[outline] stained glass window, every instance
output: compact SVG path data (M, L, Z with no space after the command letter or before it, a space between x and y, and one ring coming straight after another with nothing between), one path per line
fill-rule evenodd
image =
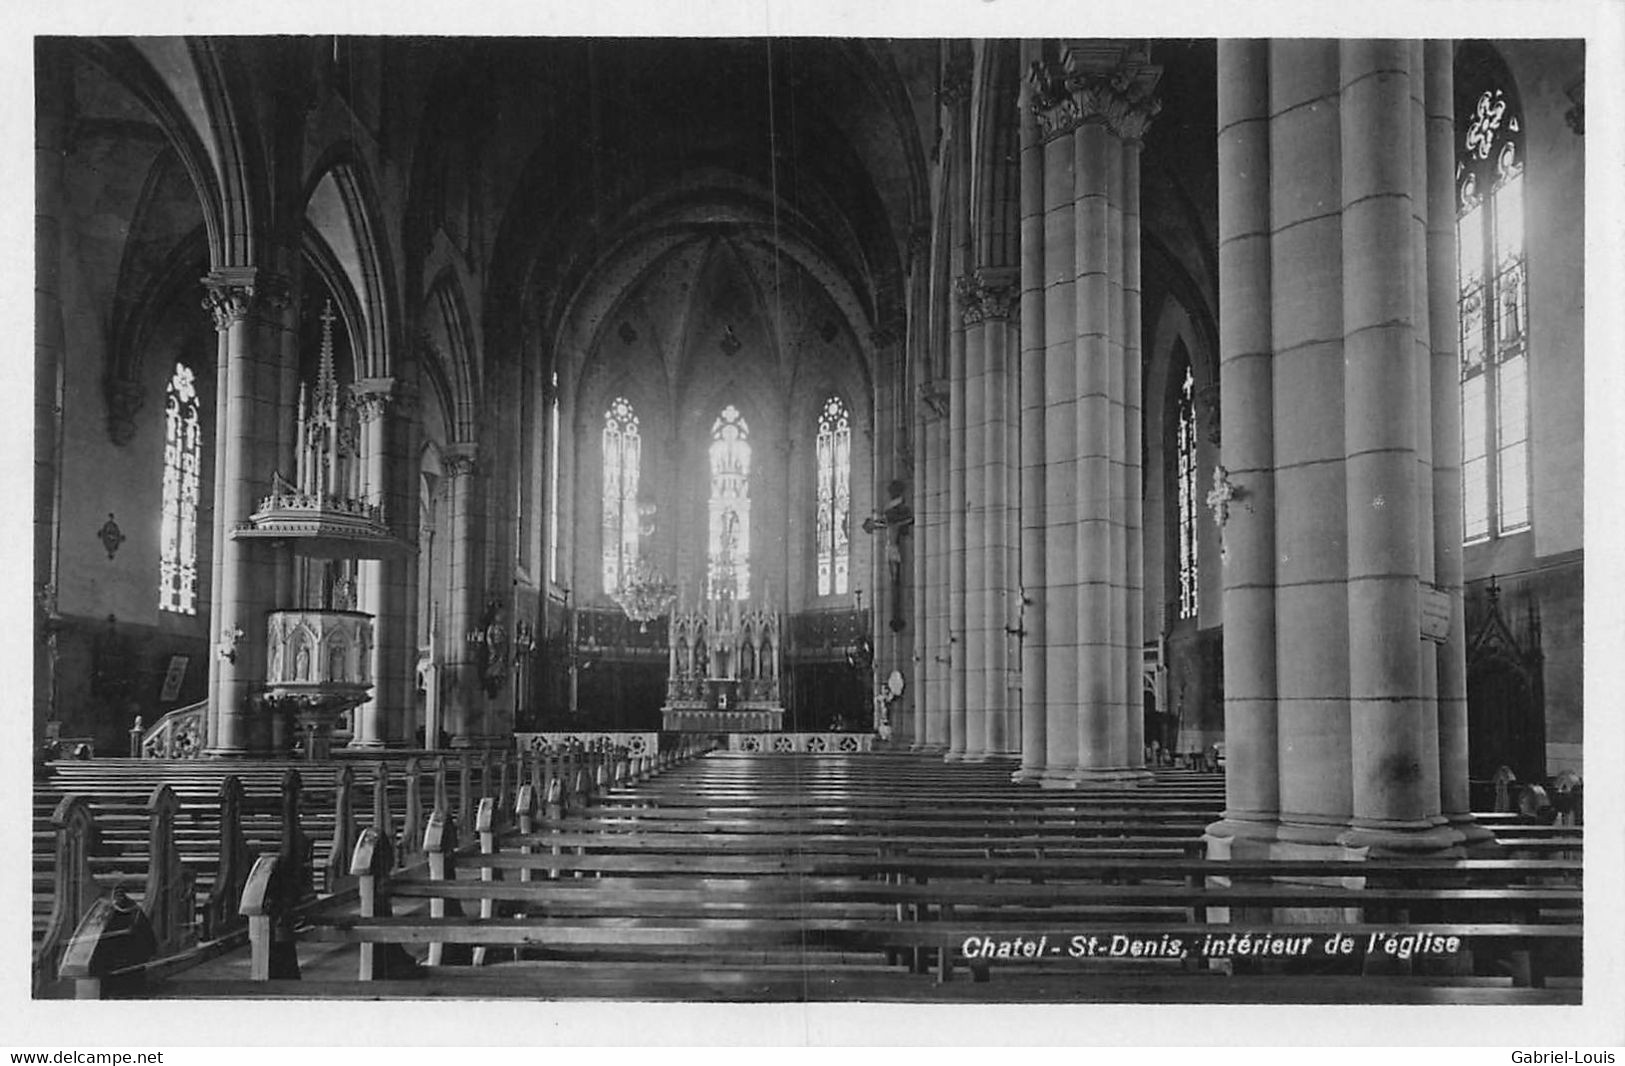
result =
M818 423L816 442L817 472L817 595L846 594L849 582L850 472L851 433L849 413L839 397L830 397L824 405Z
M160 610L190 615L196 614L197 584L196 539L201 447L199 404L194 375L188 366L178 362L166 390L165 452L162 488Z
M1176 452L1176 466L1179 552L1178 556L1179 614L1180 619L1196 617L1198 612L1198 495L1196 418L1194 399L1195 390L1193 373L1187 362L1177 401Z
M1462 417L1464 538L1469 543L1525 530L1530 525L1529 488L1527 267L1524 247L1522 130L1520 116L1497 60L1481 50L1467 49L1465 65L1458 68L1458 152L1456 176Z
M636 564L639 545L639 520L637 512L641 445L638 418L630 402L623 397L617 397L606 412L603 434L603 519L602 554L603 586L606 594L614 594L620 589L623 576Z
M750 450L748 426L735 406L728 405L713 424L709 452L710 476L707 594L712 600L728 596L740 600L749 599L750 502L749 497Z

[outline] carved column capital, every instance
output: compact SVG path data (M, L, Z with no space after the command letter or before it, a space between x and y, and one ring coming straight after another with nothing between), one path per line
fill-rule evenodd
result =
M368 378L355 382L351 387L351 395L359 416L363 422L371 422L383 417L391 408L396 406L396 384L394 378Z
M223 331L240 322L255 310L277 311L286 308L291 302L291 285L286 277L251 267L227 267L215 270L200 280L206 290L202 307L211 313L217 330Z
M969 325L989 320L1007 320L1019 299L1019 273L1014 267L981 267L972 275L962 276L955 281L956 294L960 301L963 323Z
M1128 141L1139 141L1162 105L1153 93L1161 74L1161 66L1150 63L1144 49L1131 49L1115 42L1070 44L1060 65L1034 62L1029 71L1030 105L1045 139L1067 133L1089 122L1104 125L1113 135Z

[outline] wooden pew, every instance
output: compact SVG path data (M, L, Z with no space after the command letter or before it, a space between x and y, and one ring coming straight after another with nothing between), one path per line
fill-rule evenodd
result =
M348 873L373 894L373 905L310 910L312 943L370 945L372 964L357 962L365 994L305 973L298 995L590 995L687 998L851 998L1109 1000L1121 986L1170 1001L1573 1002L1578 988L1538 988L1550 968L1544 955L1577 944L1581 912L1578 858L1217 863L1188 854L1222 798L1175 780L1140 793L1038 795L997 780L1008 768L961 768L891 756L811 775L806 789L775 793L771 781L795 782L798 770L737 774L749 761L720 753L699 759L700 746L639 761L620 752L514 753L511 780L528 784L503 803L506 757L481 776L474 828L481 841L459 849L437 842L441 871L387 872L376 859L380 834L360 830ZM1345 975L1292 982L1267 974L1220 975L1165 959L1035 965L966 957L963 936L1170 930L1185 934L1375 929L1379 927L1471 937L1476 951L1530 958L1518 974ZM439 951L427 985L378 977L378 944ZM1361 912L1367 920L1281 925L1271 916L1294 910ZM886 785L905 775L925 790L889 804ZM447 968L445 957L460 945L487 965ZM953 972L970 963L997 983L952 981ZM740 782L754 773L762 790L754 804L741 803ZM443 773L434 808L454 812ZM227 994L232 982L211 981L193 994ZM523 961L505 961L492 948L518 949ZM923 982L913 973L929 969L948 984ZM262 985L280 985L256 962Z
M1547 864L1500 861L1377 863L1190 863L1188 867L1232 880L1230 885L1148 881L1136 886L1102 884L1091 892L1052 882L1062 875L1103 876L1101 866L1024 862L1011 867L1042 882L1022 888L925 880L922 875L964 875L964 865L905 860L900 870L920 878L912 884L861 880L876 863L833 857L768 868L784 876L782 893L763 892L760 863L744 866L739 896L720 892L716 881L665 893L654 906L654 892L623 878L608 895L603 882L552 881L396 883L391 890L395 898L456 899L480 904L482 918L462 919L444 917L340 920L322 925L311 934L317 941L354 943L509 944L557 952L570 949L724 954L805 945L901 953L924 947L937 953L939 977L947 979L953 967L952 940L989 927L986 913L978 914L975 925L954 921L954 908L1028 909L1021 922L1001 921L1001 934L1042 931L1057 913L1073 920L1088 905L1149 905L1199 911L1218 906L1359 906L1416 902L1497 908L1577 903L1578 890L1392 889L1247 884L1245 875L1300 874L1321 877L1353 874L1414 875L1444 872L1469 878L1546 868ZM1410 932L1516 944L1577 937L1573 924L1459 922L1410 925ZM465 860L483 870L599 866L593 856L492 854L488 844L485 854ZM1184 924L1166 919L1154 928L1188 933L1220 927L1226 932L1329 934L1333 929L1366 936L1379 927L1357 923L1300 927ZM545 921L495 918L497 905L505 900L548 915ZM1158 876L1180 872L1164 862L1140 859L1116 868ZM839 868L845 876L809 892L805 870ZM897 922L874 908L911 903L922 920ZM1148 933L1152 926L1111 924L1115 936ZM1071 909L1035 918L1029 908L1063 903ZM643 873L670 873L665 861ZM714 860L699 867L708 875L719 870ZM600 925L600 913L615 916L610 925Z

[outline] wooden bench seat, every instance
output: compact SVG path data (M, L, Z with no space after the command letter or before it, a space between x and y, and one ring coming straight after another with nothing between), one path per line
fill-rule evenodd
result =
M1549 834L1512 833L1538 849L1493 859L1214 861L1202 858L1203 833L1224 808L1222 777L1161 771L1145 789L1057 794L1010 785L1010 763L961 768L911 754L809 758L715 753L648 781L604 764L589 799L581 784L584 768L527 761L509 771L504 796L529 783L527 803L548 805L513 812L530 831L514 833L440 789L442 815L455 811L460 840L435 844L428 864L388 875L351 862L361 892L307 910L299 940L307 981L245 981L248 962L234 963L198 995L356 995L659 998L1115 1002L1578 1002L1579 987L1527 988L1550 975L1574 974L1584 915L1578 852L1546 851ZM1073 959L1064 954L1072 936L1227 936L1248 931L1269 936L1359 936L1380 932L1465 937L1479 973L1370 975L1316 973L1313 980L1189 967L1189 959ZM415 948L444 963L463 945L479 965L434 966L412 981L354 980L381 943ZM1062 955L1020 962L966 956L967 937L1062 936ZM358 914L368 899L388 898L391 917ZM993 981L948 979L964 966ZM358 767L358 807L370 781ZM456 870L431 881L435 862ZM931 968L945 984L920 979ZM198 983L182 973L172 987Z
M874 835L869 836L733 834L699 835L630 835L575 833L531 836L515 842L538 848L569 848L574 854L601 853L749 855L753 854L884 855L904 854L952 856L973 863L984 858L1017 854L1037 858L1106 853L1121 856L1140 853L1178 856L1200 853L1201 841L1176 837L1111 835L1089 838L1023 836L1001 837L908 836Z
M765 811L712 812L700 809L678 812L662 810L651 815L603 808L590 808L571 812L560 827L593 827L604 830L653 825L676 832L691 828L706 832L757 830L762 832L797 832L828 827L848 832L917 832L921 830L1011 830L1032 827L1033 832L1083 832L1097 826L1136 825L1151 830L1201 835L1212 817L1180 816L1155 816L1151 814L1102 814L1086 817L1073 814L1014 814L1004 817L944 812L929 817L922 814L845 814L841 812Z
M630 879L579 881L395 881L390 888L394 899L437 897L473 901L487 898L545 906L661 906L724 907L755 903L817 902L836 900L895 904L901 902L943 906L1006 905L1016 908L1091 903L1148 903L1185 908L1224 906L1312 907L1319 906L1405 908L1424 906L1507 909L1535 915L1541 908L1579 909L1582 898L1579 886L1530 886L1450 888L1376 888L1286 884L1275 882L1241 882L1225 886L1178 882L1122 884L988 884L984 882L947 880L918 883L811 877L699 883L698 887L677 888Z
M1578 879L1584 867L1579 860L1506 859L1333 861L1321 860L1232 861L1092 855L1085 859L1044 859L999 856L968 866L963 860L899 856L858 857L841 855L762 858L702 854L661 856L657 862L637 855L597 854L579 856L504 852L490 856L472 855L460 860L467 867L489 866L499 870L546 870L659 874L664 873L729 875L786 873L840 875L898 875L927 878L940 877L1097 881L1108 878L1127 880L1164 878L1221 877L1261 879L1287 877L1318 878L1414 878L1438 885L1504 883L1533 875Z
M438 999L615 1000L737 1002L917 1002L922 998L918 981L889 967L846 965L839 969L810 973L802 962L767 963L752 959L735 967L697 967L686 961L665 964L643 960L623 962L556 960L533 963L511 963L408 980L305 979L300 981L188 981L155 991L158 996L249 999ZM932 1002L1019 1003L1407 1004L1490 1006L1553 1006L1579 1003L1574 989L1513 987L1508 980L1391 976L1380 979L1326 975L1309 982L1297 977L1255 976L1240 981L1212 973L1050 973L1014 974L991 983L954 982L929 986Z

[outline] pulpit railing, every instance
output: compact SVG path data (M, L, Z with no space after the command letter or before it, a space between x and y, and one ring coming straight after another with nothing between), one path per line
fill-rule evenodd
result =
M137 718L131 733L131 756L146 759L173 759L198 758L206 745L207 699L169 711L149 727L143 727L141 719Z

